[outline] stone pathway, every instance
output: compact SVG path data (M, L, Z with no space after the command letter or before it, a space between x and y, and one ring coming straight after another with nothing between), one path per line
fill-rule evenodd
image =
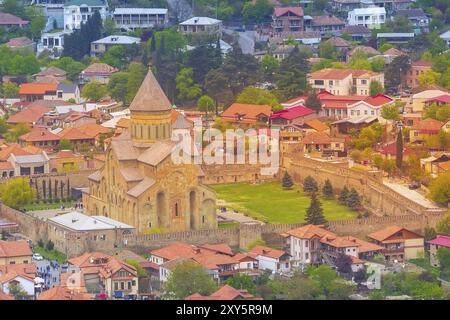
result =
M217 215L222 218L226 220L232 220L240 223L251 224L264 224L264 223L260 221L244 215L244 214L230 210L227 209L227 211L223 212L220 210L217 211ZM226 207L226 203L227 204L224 200L218 199L217 202L217 207Z
M34 216L45 220L56 216L59 214L66 213L70 212L74 210L74 208L66 208L62 210L59 208L57 209L50 209L40 210L28 211L28 213Z
M418 192L414 190L409 189L408 186L393 182L383 181L384 185L385 185L393 190L398 193L417 203L422 206L428 208L440 208L436 204L426 198L421 194Z

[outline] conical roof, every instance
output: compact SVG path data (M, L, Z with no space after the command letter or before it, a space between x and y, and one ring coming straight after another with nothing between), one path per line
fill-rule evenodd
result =
M130 106L130 111L162 111L171 110L171 104L152 72L149 70L145 78L132 102Z

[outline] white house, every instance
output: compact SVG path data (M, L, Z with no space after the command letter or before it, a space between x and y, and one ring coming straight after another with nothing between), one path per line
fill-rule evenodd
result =
M444 40L444 41L448 44L446 45L450 47L450 30L449 30L445 32L440 35L440 38Z
M4 293L9 294L9 288L10 284L16 284L20 285L22 289L26 292L29 297L34 297L35 293L35 286L34 279L24 275L20 275L15 272L11 272L11 273L4 274L4 275L0 277L0 283L1 289Z
M291 258L289 254L281 250L273 249L268 247L262 246L256 246L250 251L250 255L255 257L258 261L258 268L261 270L269 270L273 273L286 273L291 271L291 265L290 258Z
M357 8L353 10L348 12L348 24L351 25L364 26L370 29L376 28L380 28L381 25L385 23L386 19L386 11L384 7L369 7L367 8Z
M213 18L205 17L193 17L179 24L179 32L186 34L208 34L210 35L214 34L220 36L222 35L222 21Z
M86 22L90 16L92 16L97 10L100 14L102 20L105 20L107 15L108 5L107 0L70 0L65 3L64 8L64 31L71 33L75 29L80 29L81 24Z
M51 32L47 33L43 33L41 36L41 40L37 46L37 52L38 54L45 50L58 53L62 52L62 51L64 47L64 37L65 33L63 32Z
M113 13L113 19L116 24L119 28L128 30L138 28L153 28L158 26L162 27L168 24L168 9L164 8L116 8Z

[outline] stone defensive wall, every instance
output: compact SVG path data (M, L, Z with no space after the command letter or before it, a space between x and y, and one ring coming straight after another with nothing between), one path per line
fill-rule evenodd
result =
M335 190L339 192L344 186L351 188L355 188L364 200L364 206L376 215L380 216L417 215L427 214L435 212L446 212L448 208L427 208L384 185L382 181L382 174L378 171L363 172L350 169L344 164L336 164L318 161L306 158L300 159L285 159L284 164L286 169L293 178L296 183L301 184L306 176L312 176L322 186L327 178L330 180Z
M269 244L281 245L283 242L282 233L302 225L302 223L292 224L242 225L230 228L192 231L147 235L129 235L117 233L103 241L92 241L92 234L86 233L80 233L62 238L50 239L62 247L67 248L65 253L70 257L81 254L85 252L98 250L111 253L124 248L132 249L139 253L147 253L151 250L159 248L175 242L184 242L193 244L216 243L227 243L233 247L245 248L255 240L262 239ZM413 214L407 215L398 215L347 220L332 221L328 224L330 230L340 235L350 235L364 239L367 234L390 225L396 225L407 228L423 235L425 227L435 227L438 221L443 218L446 212L430 212L422 215ZM24 213L10 208L4 205L0 205L0 218L16 222L19 226L20 232L34 241L41 239L45 241L53 237L51 227L47 222L28 213Z

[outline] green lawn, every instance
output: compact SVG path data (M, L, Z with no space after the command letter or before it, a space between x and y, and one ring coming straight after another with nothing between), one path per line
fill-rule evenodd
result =
M61 206L61 204L64 204L65 208L69 208L73 207L74 203L74 201L67 201L69 202L42 203L36 203L25 205L20 208L21 210L30 211L42 210L53 209L59 209Z
M47 249L40 247L36 246L33 250L34 253L38 253L41 254L44 259L51 260L57 260L59 264L63 264L67 259L65 255L64 254L60 252L55 250L49 251Z
M310 197L297 187L291 190L283 190L279 182L271 182L258 185L254 185L245 183L217 185L211 187L216 190L218 199L226 201L229 207L240 211L254 218L270 223L293 223L304 222L306 211L310 203ZM345 206L341 205L335 200L320 199L323 207L326 218L330 221L334 220L351 219L357 217L357 212L350 209Z
M227 222L225 223L219 223L218 226L219 229L229 228L233 228L234 227L239 226L239 222Z

